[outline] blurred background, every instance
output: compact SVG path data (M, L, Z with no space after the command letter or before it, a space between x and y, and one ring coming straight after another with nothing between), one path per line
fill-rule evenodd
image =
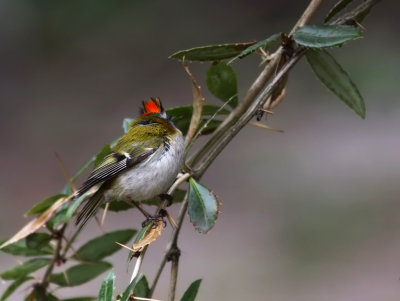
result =
M268 120L268 125L284 130L283 134L247 127L232 141L204 176L202 182L217 193L222 203L220 216L214 229L207 235L197 234L187 220L180 237L181 257L178 299L193 280L203 278L197 300L364 300L399 300L400 292L400 166L399 153L400 105L398 101L400 60L398 50L399 7L397 1L381 1L364 22L365 38L331 51L352 77L364 96L367 108L367 118L363 121L319 83L304 60L291 72L285 100ZM27 222L22 215L37 202L60 191L65 181L54 155L58 151L72 174L106 143L122 134L122 118L137 116L139 103L151 96L159 96L167 107L190 104L191 88L180 63L166 58L175 51L209 44L261 40L276 32L289 31L310 1L208 1L144 1L120 0L76 1L25 0L21 1L0 1L0 158L0 237L10 237ZM261 70L258 58L254 56L233 64L238 76L239 92L241 97ZM170 233L167 227L161 239L151 246L142 270L151 282ZM108 215L105 227L107 231L120 228L139 227L143 217L132 211ZM117 288L120 292L128 284L130 273L126 268L127 251L120 251L111 258L116 267ZM103 275L85 286L57 291L57 296L97 295ZM191 64L191 70L201 83L208 103L221 104L205 90L205 73L209 64ZM165 300L169 270L167 266L154 298ZM77 243L101 234L100 230L93 221ZM320 23L335 1L325 1L312 22ZM0 270L15 266L15 257L0 253ZM27 291L21 291L9 300L22 300ZM9 283L0 283L1 294ZM176 217L177 208L170 209Z

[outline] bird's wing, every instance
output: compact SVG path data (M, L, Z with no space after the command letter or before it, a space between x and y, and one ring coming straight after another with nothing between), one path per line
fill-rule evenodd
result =
M133 167L146 159L156 151L160 147L161 141L154 140L151 144L149 140L145 143L139 143L136 145L131 145L129 152L125 152L121 151L115 152L115 151L106 156L103 160L92 172L86 181L82 185L80 189L78 190L76 195L79 196L86 192L95 185L110 179L127 170Z

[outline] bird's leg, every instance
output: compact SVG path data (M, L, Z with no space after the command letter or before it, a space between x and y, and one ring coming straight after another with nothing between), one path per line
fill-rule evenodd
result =
M125 202L126 202L132 206L135 207L145 216L146 220L143 222L142 223L142 227L145 227L148 222L152 222L155 227L159 226L158 225L158 221L163 218L161 214L157 214L157 216L154 216L149 213L139 205L133 200L125 200Z
M161 200L166 202L165 205L167 207L171 206L173 202L173 196L169 194L165 193L164 194L160 194L159 196L161 199Z

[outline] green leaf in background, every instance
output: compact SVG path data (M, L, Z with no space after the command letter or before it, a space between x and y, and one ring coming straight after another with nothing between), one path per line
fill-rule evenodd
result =
M111 263L105 262L100 262L96 263L79 264L69 268L64 272L53 274L50 277L50 282L64 287L67 286L75 286L80 285L89 281L93 279L112 267Z
M102 283L98 298L99 301L113 301L113 297L115 286L115 276L114 271L111 271L106 277Z
M122 126L125 134L126 133L127 133L130 127L131 122L135 119L130 118L126 118L123 120L123 124Z
M93 262L103 259L103 258L112 254L120 249L122 247L114 242L118 242L124 244L128 242L136 233L136 230L128 229L124 230L119 230L112 232L107 233L91 240L82 246L73 256L73 258L84 261Z
M198 183L192 178L190 178L189 183L188 213L190 218L191 223L194 225L196 230L200 233L206 233L213 227L218 216L219 203L214 193L204 186Z
M58 200L63 197L68 196L65 194L58 194L49 197L40 202L32 207L25 215L27 217L34 214L38 214L42 213L46 210Z
M174 118L174 119L187 118L190 120L193 112L193 105L189 105L187 106L180 106L171 108L166 110L167 115ZM219 106L207 104L204 104L203 107L202 112L202 116L211 116L215 114L220 115L226 115L230 113L229 111L225 109L221 109Z
M67 203L62 207L59 210L46 224L47 227L52 231L62 224L67 223L69 222L80 205L87 197L85 194L79 197L74 199L72 203Z
M10 285L4 292L2 296L0 297L0 301L5 301L10 295L14 293L17 288L27 281L33 279L33 277L23 277L16 280L12 283Z
M121 299L118 301L127 301L131 300L128 298L134 293L136 286L141 280L144 277L142 276L144 275L140 274L136 276L126 289L122 295Z
M136 208L123 201L113 201L109 203L109 205L108 210L111 211L116 212L123 211L131 209L132 209ZM177 189L173 194L173 203L180 203L182 202L185 195L185 190L179 189ZM159 205L160 203L160 199L156 197L151 199L142 201L143 204L152 205ZM105 208L105 204L104 204L100 207Z
M34 286L33 290L25 297L24 301L35 301L39 300L52 301L61 301L57 297L50 293L46 292L46 289L40 286Z
M182 298L181 297L181 301L194 301L197 295L198 291L200 285L202 280L201 279L197 279L199 280L194 281L185 292Z
M230 64L236 60L244 57L247 56L255 51L260 48L266 49L273 45L274 43L278 42L281 36L281 33L276 33L266 39L260 41L247 48L228 62L228 64Z
M342 10L349 4L354 0L339 0L330 11L326 17L324 21L325 23L327 22L338 13Z
M306 52L307 59L313 71L325 86L335 94L348 106L357 113L364 120L366 111L363 99L358 89L349 76L329 53L324 50L311 50L311 49Z
M347 25L308 25L298 29L293 35L294 40L299 44L306 47L317 48L323 48L330 47L339 46L349 41L363 37L362 36L362 30L358 27Z
M106 144L96 155L96 159L95 157L94 165L95 167L99 165L107 155L111 153L111 148L109 144Z
M137 282L137 283L134 289L133 293L135 297L140 297L147 298L150 291L149 285L147 280L145 276L142 276Z
M200 121L199 129L202 128L207 122L207 127L205 128L201 131L201 135L206 135L211 133L215 131L215 130L222 122L221 120L217 120L215 119L211 120L207 119L204 119ZM185 136L187 132L190 124L190 120L178 120L174 122L177 127L181 130Z
M48 255L53 254L54 250L49 244L50 240L52 239L50 235L46 233L33 233L27 237L16 242L1 249L1 251L14 255L25 256L33 256Z
M63 299L60 301L93 301L100 300L102 299L98 299L95 297L78 297L74 298ZM110 300L112 300L111 298Z
M28 275L33 272L47 265L51 262L51 259L45 258L36 258L29 260L13 268L9 269L5 271L0 274L0 278L7 280L13 279L17 279Z
M179 51L171 55L169 58L188 61L213 61L225 59L233 57L237 55L247 48L256 42L249 42L247 43L235 43L229 44L211 45L193 48Z
M229 105L233 108L236 107L238 101L237 90L237 81L235 72L231 66L224 62L220 62L218 63L212 64L207 73L206 80L207 86L210 92L215 96L220 99L224 101L229 101Z
M172 199L173 204L182 202L185 196L186 191L182 189L176 189L172 195L173 201ZM160 199L158 198L153 198L148 200L142 201L143 204L152 205L156 205L157 207L160 203Z

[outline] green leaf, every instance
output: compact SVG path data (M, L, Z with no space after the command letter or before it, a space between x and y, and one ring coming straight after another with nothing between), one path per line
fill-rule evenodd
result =
M54 195L47 198L35 205L26 213L25 214L26 217L30 216L30 215L43 213L45 211L59 199L68 195L64 194L56 194L58 195Z
M202 119L200 123L199 128L200 128L206 123L207 123L207 127L203 129L201 133L202 135L206 135L212 133L222 122L223 121L214 119L209 121L209 119ZM183 135L187 135L186 134L190 125L190 119L183 119L174 121L175 126L178 128L182 131Z
M45 288L41 286L34 286L33 290L25 297L24 301L36 301L40 300L53 301L61 301L57 297L52 294L48 292L47 292Z
M25 276L47 265L51 262L51 260L47 258L35 258L30 260L29 260L13 268L9 269L5 271L0 274L0 278L7 280L13 279L17 279Z
M349 4L354 0L339 0L330 11L326 17L324 21L325 23L327 22L338 13L342 10Z
M208 88L213 95L220 99L224 101L229 101L229 105L233 108L236 107L238 101L237 90L237 81L235 72L231 66L224 62L220 62L212 65L207 72L206 82Z
M23 277L16 280L12 283L10 285L5 291L1 297L0 296L0 301L5 301L10 295L14 293L17 288L27 281L33 279L33 277Z
M122 126L125 134L126 133L127 133L130 127L131 122L135 119L130 118L126 118L123 120L123 124Z
M103 258L112 254L120 249L122 247L114 242L118 242L124 244L128 242L135 234L138 231L130 229L126 229L124 230L119 230L112 232L107 233L103 235L91 240L82 246L73 256L75 258L84 261L94 262L103 259Z
M140 274L136 276L126 289L122 295L121 299L118 301L128 301L130 296L134 293L136 285L140 282L144 275Z
M202 280L201 279L197 279L199 280L194 281L185 292L182 298L181 297L181 301L194 301L197 295L198 291L200 285Z
M60 301L95 301L98 299L95 297L78 297L74 298L63 299ZM98 300L103 300L101 299L100 299ZM113 300L111 299L110 299L108 300Z
M299 44L303 46L314 48L323 48L336 46L340 46L345 43L352 40L357 39L362 37L362 30L358 27L347 25L310 25L299 28L293 35L294 40Z
M43 233L33 233L27 237L16 242L1 249L3 252L15 255L24 256L33 256L46 255L53 254L54 250L49 244L51 237L49 234ZM5 239L2 243L6 241Z
M111 211L116 212L123 211L136 208L123 201L113 201L109 203L109 205L108 210ZM179 189L177 189L173 194L173 203L180 203L182 202L185 195L185 190ZM160 203L160 199L156 197L151 199L142 201L143 204L152 205L159 205ZM105 204L104 204L100 207L105 208Z
M99 262L97 263L80 264L69 268L64 272L53 274L50 277L50 282L58 285L63 287L68 286L76 286L88 282L112 267L111 263L105 262Z
M194 225L196 230L201 233L206 233L213 227L218 216L219 203L214 193L204 186L198 183L192 178L190 178L189 183L188 213L190 218L191 223Z
M138 281L134 289L133 293L135 297L140 297L147 298L150 291L149 285L147 280L145 276L142 276Z
M362 97L358 89L349 76L329 53L324 50L310 50L306 52L306 56L309 63L314 72L324 85L335 94L348 106L358 114L361 118L365 119L365 105Z
M249 42L247 43L238 43L228 44L212 45L193 48L179 51L171 55L169 58L188 61L212 61L225 59L233 57L237 55L247 48L256 42Z
M74 199L72 203L73 204L68 203L64 204L64 205L46 224L47 227L52 231L62 224L69 223L69 222L79 207L80 205L86 198L88 197L84 194L79 197Z
M173 198L173 204L177 203L181 203L183 201L186 191L182 189L176 189L172 196ZM157 207L160 203L160 199L156 197L148 200L142 201L143 204L152 205L156 205Z
M114 271L111 271L106 277L103 282L99 293L98 300L101 301L113 301L113 297L115 286L115 276Z
M255 51L260 48L266 49L273 45L274 43L278 42L281 36L281 33L276 33L266 39L260 41L247 48L228 62L228 64L230 64L236 60L244 57L247 56Z
M106 144L96 155L96 156L94 164L95 168L97 166L103 161L104 157L105 157L111 153L111 148L109 144Z
M194 106L191 105L187 106L180 106L171 108L166 110L167 115L174 118L175 119L185 118L185 117L190 119L192 115L193 111L193 107ZM203 107L202 112L202 116L211 116L217 113L217 115L226 115L230 113L229 111L225 109L221 109L219 106L207 104L204 104Z

